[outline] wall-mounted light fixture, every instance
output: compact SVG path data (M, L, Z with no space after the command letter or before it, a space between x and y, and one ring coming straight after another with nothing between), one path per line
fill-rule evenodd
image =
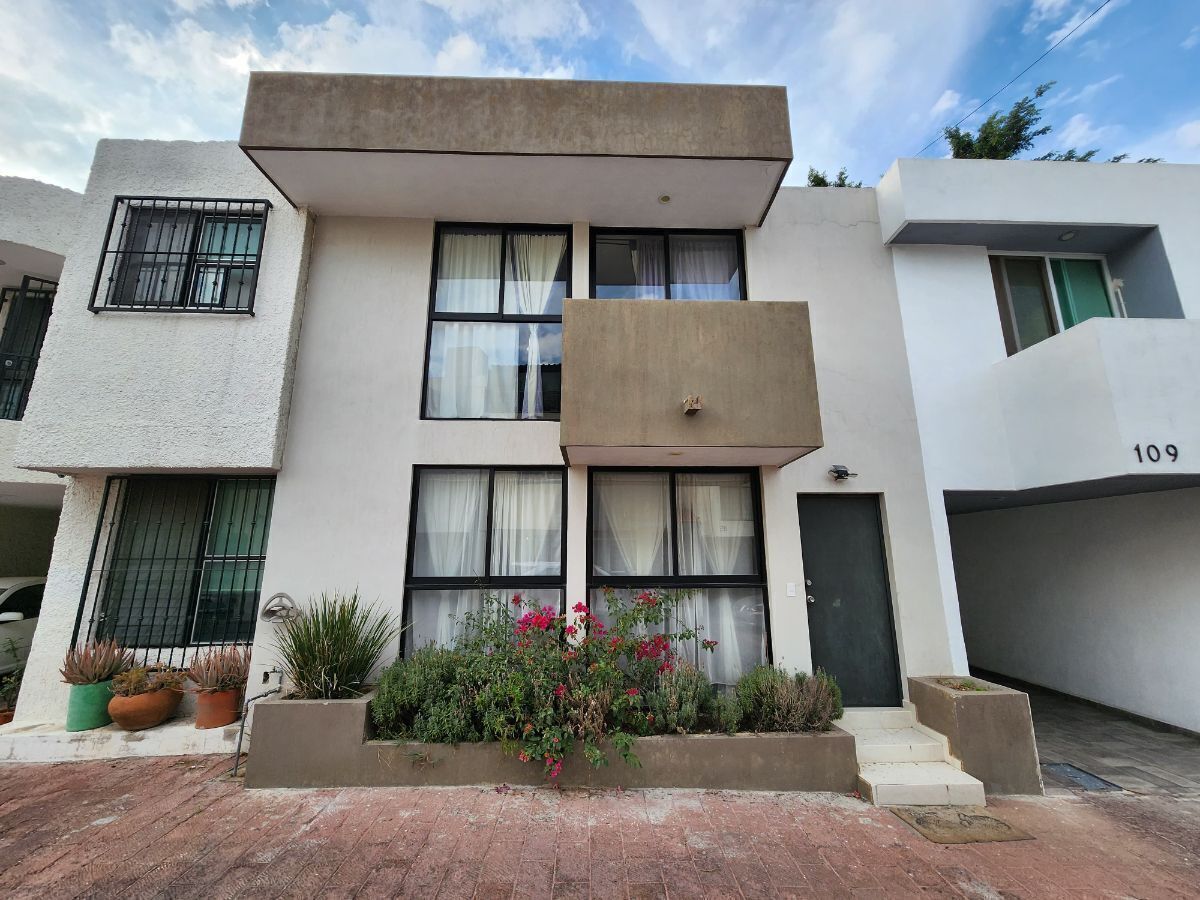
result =
M828 471L834 481L839 482L852 478L857 477L857 473L851 472L845 465L832 465Z
M1058 240L1065 242L1072 240L1077 236L1077 231L1073 230L1069 230L1062 233L1058 236Z
M280 592L273 595L264 603L260 613L260 618L266 622L276 624L294 619L300 615L300 609L292 598L286 593Z
M693 416L699 412L703 407L703 400L702 395L688 395L683 402L683 410L685 415L689 416Z

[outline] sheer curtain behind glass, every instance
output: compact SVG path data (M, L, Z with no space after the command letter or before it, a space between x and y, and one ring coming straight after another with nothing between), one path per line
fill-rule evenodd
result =
M557 277L567 246L566 234L511 233L508 237L507 259L509 272L506 284L505 312L529 316L561 314L562 286ZM539 419L543 412L539 328L538 323L529 323L527 333L525 382L520 417L524 419Z
M432 326L426 409L428 415L438 418L486 418L509 419L516 417L521 326L514 324L457 322L434 322Z
M671 282L671 297L677 300L741 300L740 277L736 239L728 235L672 235L670 239Z
M435 297L435 310L442 312L499 313L501 237L499 233L471 233L444 229L440 236L438 264L438 275Z
M418 577L450 577L481 578L485 575L484 562L488 475L486 470L464 469L431 469L420 472L417 518L412 573Z
M669 504L669 484L666 474L625 472L596 473L593 477L593 502L595 510L592 553L593 574L603 576L635 576L668 575L670 552L668 532Z
M552 471L499 471L494 475L493 526L490 575L501 577L521 576L534 577L559 575L561 567L562 515L562 475Z

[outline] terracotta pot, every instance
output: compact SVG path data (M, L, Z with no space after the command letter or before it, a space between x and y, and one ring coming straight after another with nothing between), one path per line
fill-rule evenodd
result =
M15 711L12 709L7 709L3 710L0 710L0 725L4 725L9 723L13 720Z
M162 689L132 696L123 696L115 695L109 703L108 712L114 722L126 731L135 731L157 726L172 716L176 711L182 699L182 691L177 689Z
M220 727L231 724L240 717L242 692L239 688L230 690L210 692L199 692L196 696L196 729L206 729Z

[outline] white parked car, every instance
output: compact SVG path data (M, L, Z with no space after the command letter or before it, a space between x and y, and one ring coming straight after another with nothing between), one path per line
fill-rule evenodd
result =
M22 577L2 577L0 581L0 674L5 674L23 666L28 655L40 610L46 578Z

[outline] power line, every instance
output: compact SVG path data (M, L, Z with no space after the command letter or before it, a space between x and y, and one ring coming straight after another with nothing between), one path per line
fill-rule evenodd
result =
M1112 2L1112 0L1105 0L1101 4L1031 63L998 90L965 115L953 125L947 127L956 128L993 100L1044 59L1054 50L1068 39L1087 22ZM944 128L942 132L917 152L918 157L944 137Z

